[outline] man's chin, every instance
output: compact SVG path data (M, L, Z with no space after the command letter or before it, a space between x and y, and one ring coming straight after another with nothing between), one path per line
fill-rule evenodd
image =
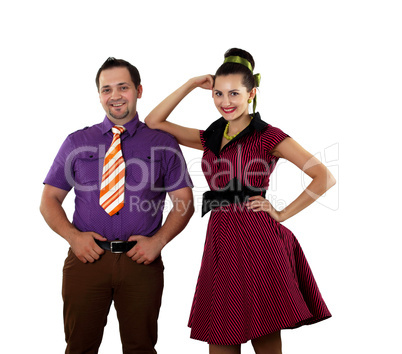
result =
M129 111L127 109L127 111L123 113L118 115L114 114L109 110L109 115L114 119L120 120L118 119L124 119L129 115Z

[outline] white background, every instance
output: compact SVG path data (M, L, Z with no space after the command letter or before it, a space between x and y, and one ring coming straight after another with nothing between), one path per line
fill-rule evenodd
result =
M400 175L400 134L402 79L401 10L399 1L316 0L292 1L82 1L62 2L51 1L15 1L1 6L1 45L0 86L2 115L1 232L0 254L1 288L0 297L1 315L0 352L5 353L62 353L65 347L62 320L61 277L68 244L48 228L39 212L42 182L64 138L73 131L102 121L104 113L98 99L94 79L97 70L108 56L123 58L136 65L142 76L144 93L138 105L141 120L164 97L192 76L215 72L228 48L240 47L252 53L256 62L256 71L262 74L258 108L264 120L284 130L309 151L320 156L337 178L338 184L317 203L284 223L295 233L302 245L333 318L315 325L282 332L284 353L400 353L401 286ZM199 167L200 152L183 149L193 177L197 211L187 229L163 250L166 282L159 324L158 353L207 353L207 344L189 339L187 321L203 249L207 218L200 219L199 199L206 186ZM189 95L171 117L174 122L197 128L205 128L219 116L207 91L198 90ZM279 162L270 196L280 202L289 203L300 193L306 182L299 171L289 163ZM115 311L112 306L100 353L121 353ZM68 214L72 215L73 197L71 192L65 203ZM251 344L245 344L243 353L252 353Z

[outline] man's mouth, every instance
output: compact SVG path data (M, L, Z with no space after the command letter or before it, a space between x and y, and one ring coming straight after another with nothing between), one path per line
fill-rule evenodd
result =
M227 114L232 113L236 110L236 107L232 107L224 108L222 107L223 112Z
M120 107L124 105L124 103L115 103L110 105L113 107Z

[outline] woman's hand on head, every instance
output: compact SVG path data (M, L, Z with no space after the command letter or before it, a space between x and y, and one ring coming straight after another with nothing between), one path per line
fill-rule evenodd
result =
M206 75L199 76L191 79L192 83L195 87L198 87L209 90L212 90L213 86L213 76L208 74Z

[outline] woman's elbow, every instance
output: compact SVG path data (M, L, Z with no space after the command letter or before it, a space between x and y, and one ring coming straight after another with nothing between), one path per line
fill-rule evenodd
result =
M325 165L321 164L319 164L317 172L316 170L316 175L312 176L313 175L309 176L311 177L318 182L315 182L320 186L319 189L320 189L322 194L323 194L328 190L333 187L336 183L336 180L332 174Z
M148 115L144 120L145 123L149 128L154 129L161 129L161 125L163 125L163 122L161 122L157 119L151 115Z
M157 124L156 125L148 115L144 120L144 122L149 128L154 129L155 129Z
M333 187L336 183L336 179L335 178L329 170L327 168L326 173L326 182L327 190L328 190Z

